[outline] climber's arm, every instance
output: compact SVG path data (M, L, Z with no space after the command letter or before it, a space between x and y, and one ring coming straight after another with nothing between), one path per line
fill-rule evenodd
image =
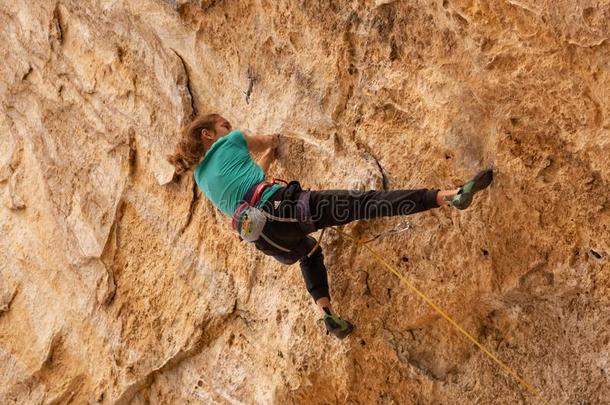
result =
M262 135L254 134L250 131L246 129L242 131L247 144L248 148L251 152L262 152L268 149L272 149L278 146L279 142L279 134L266 135Z
M275 148L268 148L264 153L257 161L258 164L266 174L271 164L275 159L276 157Z

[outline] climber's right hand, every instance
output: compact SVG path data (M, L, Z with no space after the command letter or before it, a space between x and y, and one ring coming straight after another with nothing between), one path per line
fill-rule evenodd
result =
M280 138L281 134L280 133L276 133L274 134L268 135L270 138L270 144L269 148L274 149L278 147L280 142Z
M247 144L250 151L255 152L261 152L270 149L276 148L279 144L279 134L263 135L254 134L248 130L244 130L243 133Z

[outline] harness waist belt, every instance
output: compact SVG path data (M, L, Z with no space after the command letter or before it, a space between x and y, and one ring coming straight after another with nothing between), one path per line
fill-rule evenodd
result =
M242 210L249 206L252 207L256 206L260 200L264 191L268 188L276 184L281 183L287 184L286 180L276 179L275 178L270 181L263 181L251 187L246 193L241 203L237 208L234 213L232 219L232 228L237 230L236 226L236 222Z
M275 183L264 181L255 185L249 189L245 196L243 200L252 206L257 205L260 200L264 191Z

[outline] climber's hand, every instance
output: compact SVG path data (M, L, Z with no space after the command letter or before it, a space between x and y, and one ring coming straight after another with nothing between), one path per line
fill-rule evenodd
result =
M281 134L277 133L269 135L268 135L270 138L270 148L274 149L278 147L280 142L280 138Z
M248 130L243 130L244 136L249 149L252 152L261 152L266 150L270 148L276 148L279 144L279 134L265 135L261 135L255 134Z

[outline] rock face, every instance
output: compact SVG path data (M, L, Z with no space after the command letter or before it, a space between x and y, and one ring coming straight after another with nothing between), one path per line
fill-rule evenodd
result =
M549 403L610 403L610 1L474 1L470 0L313 2L300 1L14 0L0 3L0 229L0 404L289 403L431 404L436 403L532 403L536 400L360 248L330 231L323 241L335 308L357 325L357 332L342 342L326 336L297 266L285 267L236 239L220 213L201 195L190 176L176 177L164 158L176 144L178 129L196 113L219 111L237 127L288 135L270 174L300 181L307 188L380 188L453 187L485 165L496 168L496 183L467 211L440 209L409 217L368 221L345 227L355 237L370 237L409 224L408 231L379 238L370 244L496 354L539 389Z

